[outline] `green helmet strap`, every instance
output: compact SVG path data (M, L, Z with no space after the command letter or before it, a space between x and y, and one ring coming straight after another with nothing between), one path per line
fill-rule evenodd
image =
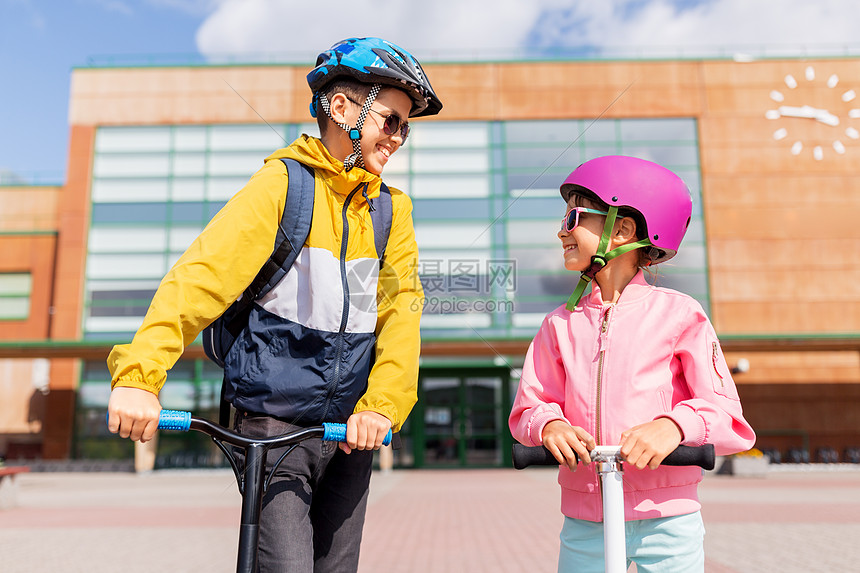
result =
M583 271L576 287L566 304L566 310L573 312L583 295L586 287L594 278L597 273L612 259L633 250L652 245L651 241L647 238L620 246L610 252L606 252L618 212L618 207L610 206L596 254L592 256L590 268Z

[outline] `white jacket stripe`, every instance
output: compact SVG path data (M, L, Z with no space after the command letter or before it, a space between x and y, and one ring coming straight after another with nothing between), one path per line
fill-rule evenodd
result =
M340 262L329 250L304 246L290 270L272 290L258 302L264 309L283 318L316 330L338 333L341 325L344 296ZM345 332L354 333L371 333L375 331L377 319L376 295L380 261L374 258L360 258L346 261L346 275L349 292L349 313Z

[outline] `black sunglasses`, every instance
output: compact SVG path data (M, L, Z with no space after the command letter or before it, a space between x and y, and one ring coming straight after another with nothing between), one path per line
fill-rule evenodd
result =
M405 143L410 131L410 126L408 122L400 118L400 116L394 113L385 114L371 108L369 110L384 118L384 122L382 130L384 134L390 136L399 132L399 134L404 143ZM358 105L363 105L358 102L347 96L346 96L348 100Z
M383 132L387 135L391 136L399 132L401 138L405 143L410 131L410 126L408 122L403 120L395 113L385 114L371 108L368 110L374 112L385 119L383 126Z

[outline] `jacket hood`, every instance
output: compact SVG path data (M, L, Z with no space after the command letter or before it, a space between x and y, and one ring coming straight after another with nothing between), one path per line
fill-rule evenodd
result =
M381 181L380 177L361 168L356 167L349 171L345 171L343 162L333 157L320 139L303 134L289 146L278 150L266 158L266 162L283 158L291 158L311 167L315 170L318 176L325 180L329 187L336 192L346 195L361 183L368 183L368 195L372 197L378 194Z

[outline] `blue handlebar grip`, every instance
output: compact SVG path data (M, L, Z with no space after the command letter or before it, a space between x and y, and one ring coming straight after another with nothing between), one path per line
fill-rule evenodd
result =
M166 430L187 431L190 429L191 419L191 413L187 411L167 410L161 410L159 418L158 429Z
M346 442L346 424L338 423L323 423L324 430L323 441ZM383 445L388 445L391 443L392 435L392 431L389 429L383 441Z

